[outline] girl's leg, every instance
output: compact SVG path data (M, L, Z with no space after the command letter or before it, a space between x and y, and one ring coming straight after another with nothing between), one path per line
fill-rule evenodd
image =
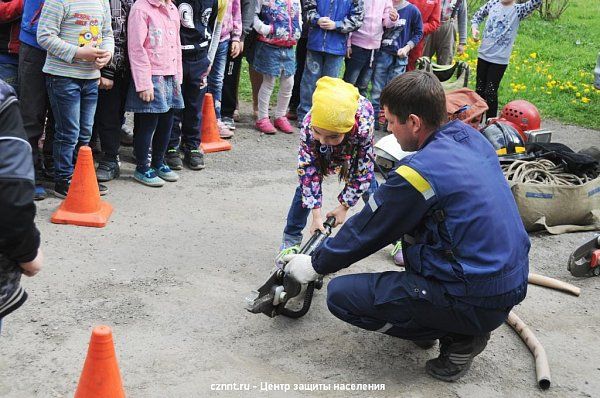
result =
M294 76L285 76L281 75L277 104L274 114L274 127L287 134L293 133L294 129L286 117L287 110L290 100L294 84Z
M485 89L486 100L489 108L486 114L487 118L492 118L497 117L498 111L498 92L499 86L505 72L507 65L503 65L490 63L488 68L487 75L487 83Z
M164 156L167 149L174 118L174 110L170 109L168 112L156 115L158 116L156 130L152 138L152 167L158 168L164 164Z
M259 90L262 84L263 75L255 70L250 66L249 69L249 75L251 84L253 104L253 109L255 116L257 116L258 108L258 100Z
M142 173L146 172L149 168L148 157L149 148L152 140L152 136L158 124L159 114L149 113L135 113L135 123L136 127L134 135L134 140L133 147L137 165L136 170Z
M291 98L292 92L294 85L294 75L288 76L284 76L282 75L280 79L280 84L276 108L274 114L274 118L277 119L286 115L287 109Z
M258 93L258 121L269 117L269 109L270 99L275 86L276 76L263 75L262 82L260 89Z
M487 99L485 93L485 88L487 84L487 72L489 64L488 62L478 57L477 63L476 76L476 93L481 97L487 102Z
M283 240L281 249L283 250L296 245L300 245L302 241L302 232L306 225L308 216L310 215L310 209L302 207L302 186L299 185L296 189L288 214L286 224L283 235Z

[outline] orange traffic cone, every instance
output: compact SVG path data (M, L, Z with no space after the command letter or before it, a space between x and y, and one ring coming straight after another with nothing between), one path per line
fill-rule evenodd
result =
M206 153L231 150L232 146L229 142L220 138L214 106L214 101L211 93L205 94L202 111L202 120L201 135L202 133L201 149Z
M50 217L53 223L78 225L81 226L104 227L107 223L109 217L113 210L112 206L108 203L100 199L99 190L94 167L91 148L87 146L82 146L79 150L78 157L70 187L67 196L55 213Z
M125 393L123 389L121 377L116 358L111 329L107 326L98 326L93 329L87 355L77 389L75 393L75 398L125 398Z

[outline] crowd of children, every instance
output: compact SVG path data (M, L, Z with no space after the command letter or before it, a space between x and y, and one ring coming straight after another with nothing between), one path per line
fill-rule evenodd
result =
M248 61L252 86L256 129L265 134L296 132L290 121L297 120L299 128L312 107L312 100L318 80L324 76L339 77L344 66L343 80L357 87L359 94L373 103L376 130L386 122L378 105L380 92L392 78L414 68L414 61L423 54L436 55L439 63L451 63L456 49L456 32L458 28L458 53L465 51L467 0L21 0L5 0L0 5L0 78L14 87L21 102L21 113L28 139L33 149L37 200L46 196L41 180L53 181L55 196L64 197L68 190L78 149L82 145L96 146L97 180L104 183L120 176L120 149L125 127L125 111L134 113L133 151L136 164L134 179L150 187L179 180L175 170L204 168L204 155L200 148L203 99L207 91L213 95L219 131L222 138L232 138L239 117L238 94L242 57ZM488 103L490 117L497 113L497 90L507 65L519 22L539 6L541 0L515 4L515 0L489 0L472 18L473 37L479 39L478 25L488 16L478 60L477 91ZM276 105L270 110L271 99L279 79ZM101 195L109 191L105 185L99 184Z
M349 208L378 188L373 169L373 130L386 121L380 117L379 97L384 86L395 77L412 68L425 49L428 55L437 54L439 63L451 63L455 49L455 29L459 34L458 53L465 50L467 4L466 0L3 0L0 4L0 188L0 210L7 227L0 230L0 320L23 303L27 297L19 282L21 274L33 277L43 265L39 234L33 221L35 213L33 202L46 196L41 180L52 180L56 197L66 197L79 147L99 142L100 153L96 154L98 182L106 182L120 176L119 148L125 134L124 112L134 112L133 150L136 164L134 179L145 185L157 187L180 179L173 170L204 168L204 157L200 148L202 107L205 93L213 94L220 136L231 139L238 116L238 93L242 55L249 63L257 130L266 134L295 132L289 120L298 120L301 140L298 158L299 184L290 207L281 249L296 251L308 218L312 214L311 230L323 229L321 182L326 175L336 173L344 183L337 208L325 215L336 217L336 225L343 222ZM479 26L487 16L478 57L476 90L489 104L488 118L496 116L498 87L508 64L520 22L537 8L543 1L488 0L472 17L472 36L479 41ZM268 111L277 78L279 89L272 119ZM338 79L345 59L345 74ZM108 189L99 183L101 195Z

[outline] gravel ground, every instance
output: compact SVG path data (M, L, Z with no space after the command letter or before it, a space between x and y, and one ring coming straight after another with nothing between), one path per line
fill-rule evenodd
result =
M111 193L105 198L116 207L109 224L103 230L51 224L48 220L60 201L52 197L38 204L38 220L47 266L37 277L23 281L31 297L24 307L4 320L0 348L0 396L13 398L73 396L81 370L93 325L111 325L125 388L129 397L204 397L208 396L289 397L335 396L344 397L537 397L600 397L600 346L596 344L600 322L600 278L574 279L565 268L570 251L594 233L581 233L556 236L540 233L532 235L531 270L570 282L583 289L579 299L532 285L526 300L514 310L527 322L547 350L553 377L551 390L543 393L536 386L533 358L513 331L506 324L494 332L487 349L475 360L471 370L462 380L449 384L432 380L424 371L425 361L437 355L437 350L418 351L410 342L353 328L330 315L325 304L325 288L316 294L311 310L303 319L269 318L244 311L244 297L268 278L295 185L296 135L259 136L245 120L236 131L231 152L207 155L207 168L201 172L182 171L180 181L159 189L146 188L132 181L133 165L125 162L121 179L108 183ZM600 132L549 122L545 126L555 131L555 141L569 143L575 150L600 142ZM386 248L342 273L394 270ZM325 384L333 388L328 392L262 391L260 383ZM334 383L385 384L385 391L333 391ZM222 392L210 390L213 383L249 383L250 392ZM326 207L333 208L339 187L332 177L326 184Z

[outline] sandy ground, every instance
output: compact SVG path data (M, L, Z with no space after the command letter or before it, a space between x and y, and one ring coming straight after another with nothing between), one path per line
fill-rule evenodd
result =
M575 279L566 271L568 253L594 233L556 235L532 234L531 270L571 282L583 289L579 298L532 286L526 300L514 310L531 326L547 350L553 377L551 389L543 394L536 386L533 358L513 331L505 324L494 332L487 349L475 360L470 373L458 382L449 384L432 380L424 371L425 361L437 355L437 349L422 351L406 341L354 328L336 319L325 307L325 288L317 293L310 312L300 320L253 315L244 310L244 297L268 278L296 182L294 173L297 137L280 134L262 137L242 123L233 141L234 151L207 155L207 168L201 172L182 171L180 181L157 190L144 187L132 181L133 165L125 163L122 178L108 184L112 192L106 198L116 208L107 228L97 229L50 224L49 218L60 202L53 197L38 204L38 221L47 263L40 276L23 281L31 297L24 307L5 319L0 340L0 396L13 398L73 396L82 367L92 327L103 323L113 327L116 349L128 397L204 397L208 396L289 397L335 396L344 397L535 397L600 397L600 347L597 343L600 324L600 279ZM568 143L576 149L600 143L600 132L551 123L546 124L556 131L555 140ZM394 270L386 249L360 262L346 272ZM333 390L327 392L261 391L261 383L326 384ZM385 384L385 391L333 392L334 383ZM249 383L250 392L222 392L210 390L213 383ZM326 207L332 208L340 188L332 177L326 185Z

